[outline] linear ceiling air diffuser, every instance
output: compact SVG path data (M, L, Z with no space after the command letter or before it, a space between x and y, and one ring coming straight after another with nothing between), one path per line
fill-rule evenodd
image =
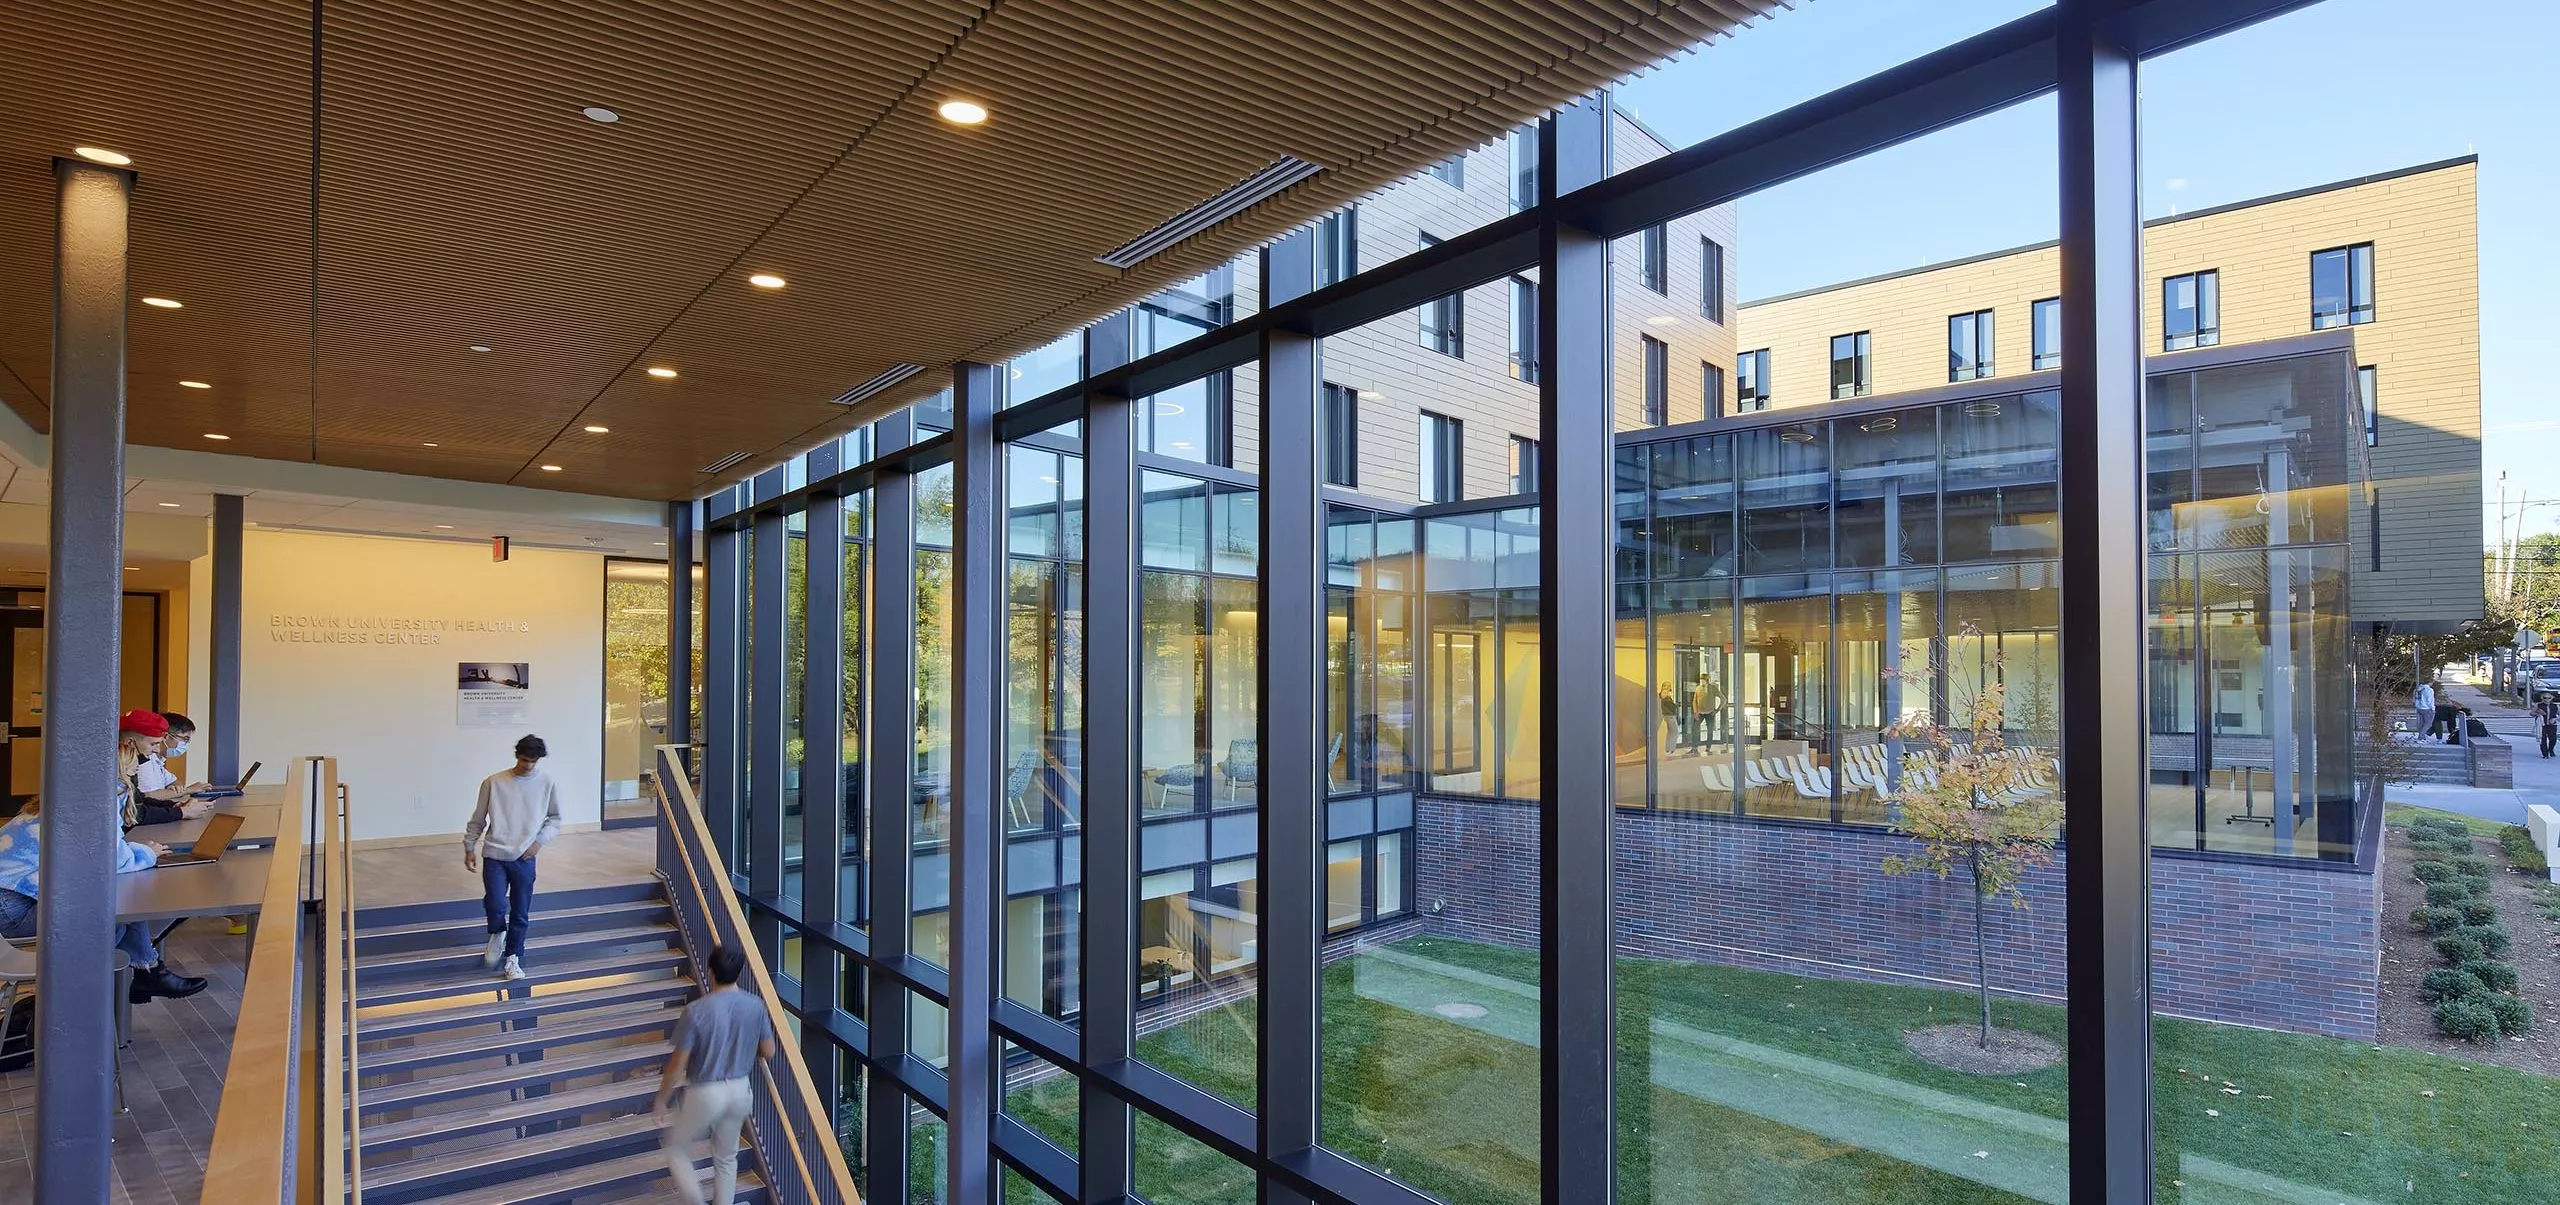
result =
M1232 187L1179 214L1111 252L1097 257L1099 263L1126 270L1290 187L1324 170L1319 165L1285 156Z
M865 382L854 387L834 399L837 404L851 406L893 387L923 372L923 366L911 363L902 363Z

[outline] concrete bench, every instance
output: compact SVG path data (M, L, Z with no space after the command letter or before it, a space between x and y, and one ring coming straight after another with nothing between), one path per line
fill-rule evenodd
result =
M2550 880L2560 884L2560 811L2550 805L2534 804L2526 807L2526 826L2537 848L2541 851L2550 867Z

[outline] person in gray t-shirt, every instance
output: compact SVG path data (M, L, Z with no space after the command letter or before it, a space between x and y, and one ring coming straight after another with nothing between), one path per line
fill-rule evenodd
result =
M727 1205L734 1199L738 1139L754 1098L751 1075L755 1063L776 1053L774 1032L766 1003L736 986L747 960L744 951L723 945L707 959L714 987L686 1006L677 1027L652 1112L665 1122L669 1100L680 1086L684 1088L682 1111L666 1129L665 1144L671 1175L682 1196L693 1205L707 1205L694 1166L693 1145L707 1136L712 1144L715 1203Z

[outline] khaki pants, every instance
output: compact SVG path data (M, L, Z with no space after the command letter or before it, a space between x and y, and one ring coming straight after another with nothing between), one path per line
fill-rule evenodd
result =
M739 1134L752 1106L752 1085L749 1077L724 1080L687 1083L679 1113L664 1138L672 1178L681 1196L694 1205L707 1205L694 1165L693 1145L707 1136L711 1140L715 1192L709 1201L729 1205L734 1200Z

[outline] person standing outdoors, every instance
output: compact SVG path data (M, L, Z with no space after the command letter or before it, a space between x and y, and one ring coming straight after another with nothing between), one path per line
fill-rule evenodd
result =
M2540 696L2534 706L2538 729L2540 755L2546 759L2554 757L2555 744L2560 744L2560 693L2547 693Z
M2435 692L2432 683L2422 680L2417 685L2412 704L2419 717L2421 723L2426 725L2424 734L2431 738L2437 736L2441 718L2438 713Z
M772 1057L777 1047L766 1002L736 986L747 960L743 950L723 944L707 959L713 987L686 1007L673 1034L672 1047L653 1106L653 1115L665 1124L670 1099L681 1085L685 1091L681 1111L665 1131L664 1142L672 1178L683 1197L694 1205L707 1205L694 1164L694 1144L709 1137L715 1184L709 1205L730 1205L734 1198L739 1134L752 1106L753 1088L751 1073L757 1060Z
M488 936L483 962L508 981L525 978L521 967L539 851L557 837L562 819L558 785L537 767L548 751L542 738L528 734L515 743L515 766L488 776L480 786L477 805L464 831L464 866L482 876Z

